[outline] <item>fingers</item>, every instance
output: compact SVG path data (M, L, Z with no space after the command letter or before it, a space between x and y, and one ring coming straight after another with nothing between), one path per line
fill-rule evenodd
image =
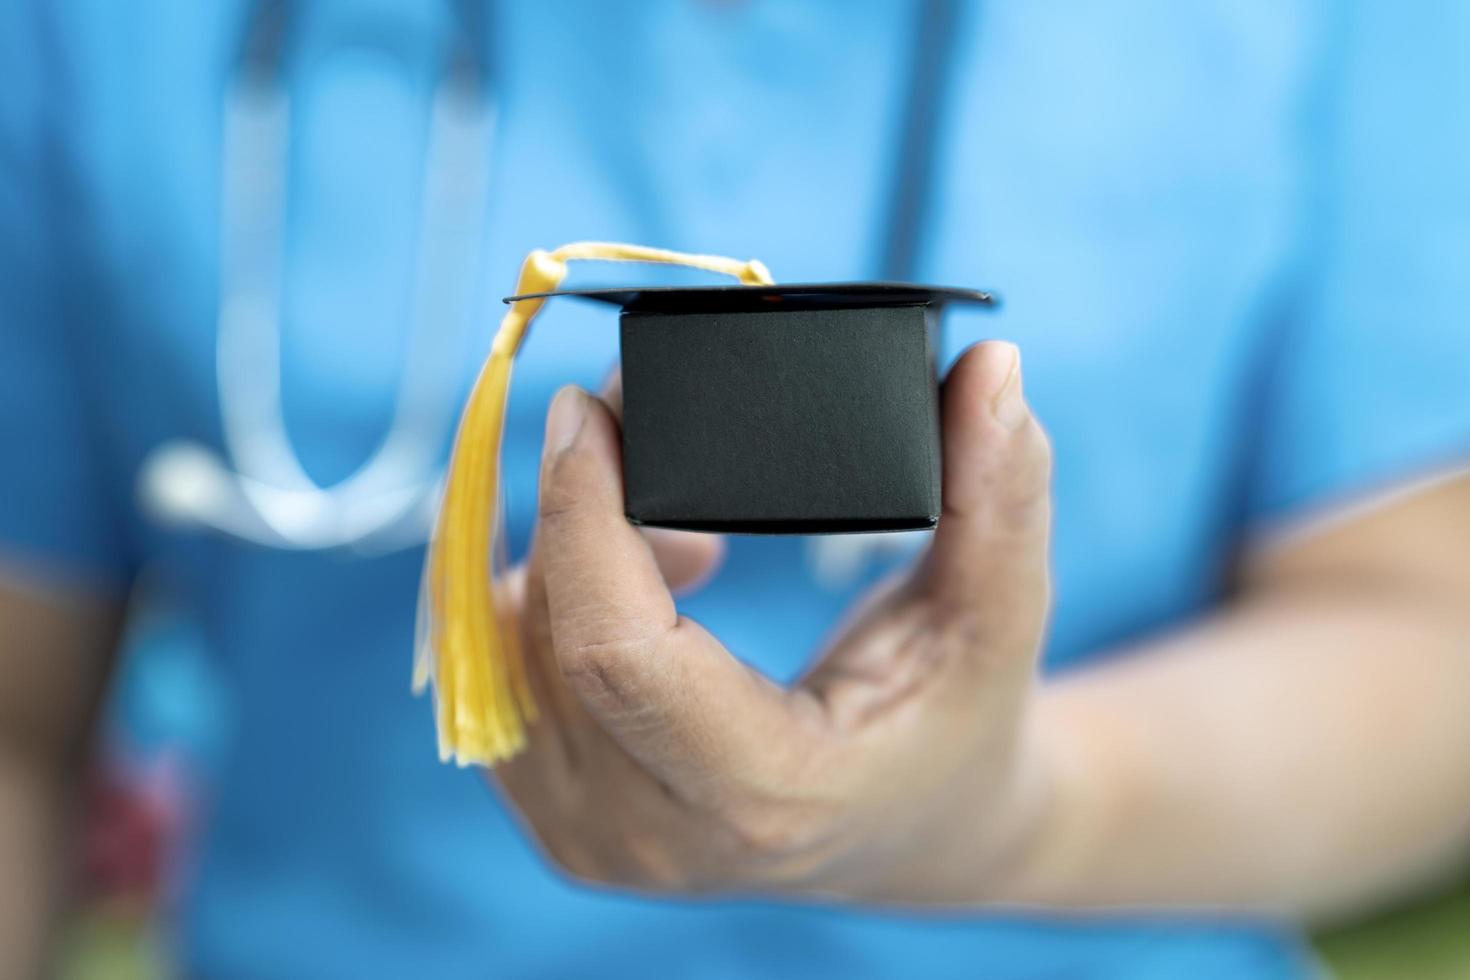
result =
M534 539L525 565L512 573L520 616L521 640L525 651L528 678L543 716L543 723L531 726L531 754L552 757L551 768L558 771L579 768L588 752L589 731L595 726L562 680L552 649L551 627L540 542ZM721 536L648 528L641 530L651 548L657 565L668 587L677 593L698 588L715 572L724 554L724 540ZM603 399L613 398L609 406L615 417L621 406L619 373L615 371L604 388Z
M538 533L554 639L576 646L633 644L662 639L676 624L678 614L648 544L624 519L616 428L607 408L578 389L568 387L558 393L549 411L541 478Z
M652 550L656 563L669 589L677 594L695 590L708 581L717 569L725 553L725 539L717 535L647 527L642 529L642 534Z
M572 387L559 392L550 411L542 470L538 543L554 650L563 678L591 715L626 751L666 783L685 788L723 773L748 768L759 755L770 726L780 724L780 692L736 660L700 628L680 619L649 542L624 517L618 429L606 405Z
M1048 602L1047 558L1050 521L1051 447L1024 398L1018 349L1009 343L994 341L977 344L959 358L943 387L943 462L942 515L919 585L942 616L959 622L993 640L1031 640L1032 653L1039 642Z

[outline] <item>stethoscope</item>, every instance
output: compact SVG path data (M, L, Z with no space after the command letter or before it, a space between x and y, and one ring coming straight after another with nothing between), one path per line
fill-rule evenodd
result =
M142 506L155 517L172 525L211 529L235 539L284 550L311 551L346 548L378 554L421 544L427 535L441 480L440 451L456 410L441 388L458 338L452 333L469 311L452 307L473 300L489 181L488 162L495 113L482 87L483 74L465 30L440 76L432 100L409 340L391 422L373 454L349 477L331 486L318 485L306 472L285 428L281 396L281 312L286 158L291 109L280 74L281 37L286 12L284 0L266 0L255 8L240 71L227 90L224 111L220 280L216 359L223 453L190 439L163 443L144 460L138 487Z
M458 348L447 332L465 319L444 305L448 297L474 297L487 193L494 110L483 86L485 71L465 28L433 94L409 345L392 419L379 446L352 476L327 487L308 476L285 428L281 397L281 297L289 104L279 70L287 0L259 0L251 18L240 70L227 89L224 112L220 286L216 362L223 452L193 440L163 443L144 459L138 484L141 505L154 518L177 527L210 529L233 539L295 552L344 549L376 555L422 544L429 531L443 476L439 453L457 409L440 384L454 367L442 362ZM888 233L879 265L885 279L911 279L922 208L917 196L927 187L940 94L944 91L955 0L922 0L904 124L892 172ZM813 552L816 576L836 583L885 547L874 537L835 539Z

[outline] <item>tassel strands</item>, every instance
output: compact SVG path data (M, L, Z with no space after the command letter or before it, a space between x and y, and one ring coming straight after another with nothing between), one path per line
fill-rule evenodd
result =
M538 718L514 619L497 609L491 570L500 497L499 461L512 364L530 324L545 302L545 297L514 301L503 317L486 361L472 389L459 422L436 524L429 547L420 593L413 684L416 693L433 684L440 760L464 766L495 764L516 754L525 744L527 726ZM617 243L579 242L548 251L535 250L524 260L515 295L554 291L566 277L568 261L591 260L673 264L732 276L747 285L772 285L771 275L761 263Z

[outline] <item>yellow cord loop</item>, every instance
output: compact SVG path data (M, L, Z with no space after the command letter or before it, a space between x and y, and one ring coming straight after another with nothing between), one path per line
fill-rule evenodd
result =
M491 568L500 496L498 467L512 363L531 322L545 303L544 297L516 301L507 309L461 416L421 586L413 682L416 693L433 683L440 760L465 765L493 765L516 754L526 743L526 726L538 716L515 623L497 612ZM565 278L569 261L591 260L657 263L691 267L730 276L749 286L774 283L763 263L617 243L581 242L529 253L521 268L515 295L554 291Z

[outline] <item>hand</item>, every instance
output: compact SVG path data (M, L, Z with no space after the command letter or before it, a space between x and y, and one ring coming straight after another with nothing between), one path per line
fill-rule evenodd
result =
M532 726L528 751L495 770L496 777L554 861L578 878L658 891L725 891L828 895L871 901L966 903L981 900L1024 850L1048 806L1049 764L1029 711L1048 602L1049 446L1023 399L1016 348L992 341L971 349L952 369L943 390L944 471L943 515L929 551L912 569L864 601L842 634L799 683L784 689L736 660L711 634L677 613L670 589L700 576L714 559L713 537L642 533L624 519L618 422L607 404L573 388L560 392L549 415L536 544L517 582L523 642L544 718Z

